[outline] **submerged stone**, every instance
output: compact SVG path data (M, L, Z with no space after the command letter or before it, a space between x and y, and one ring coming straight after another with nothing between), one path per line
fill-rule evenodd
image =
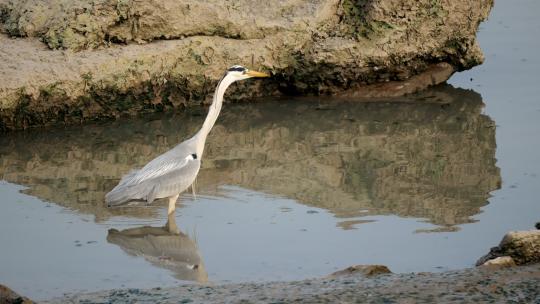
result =
M332 273L329 277L335 277L339 276L357 274L361 274L367 277L376 276L376 275L392 273L387 266L383 265L354 265L342 270Z

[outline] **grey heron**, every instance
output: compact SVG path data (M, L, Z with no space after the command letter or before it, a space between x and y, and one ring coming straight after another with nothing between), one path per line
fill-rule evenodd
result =
M219 82L216 88L213 99L206 118L200 130L192 137L179 144L170 150L152 160L141 169L131 171L120 180L119 184L106 194L105 199L108 206L116 206L135 200L142 200L150 204L156 199L163 198L168 198L168 215L174 212L176 201L181 193L187 189L195 180L200 168L205 142L208 135L215 123L222 107L223 97L226 90L233 82L254 77L270 77L266 73L249 70L242 66L236 65L229 68Z

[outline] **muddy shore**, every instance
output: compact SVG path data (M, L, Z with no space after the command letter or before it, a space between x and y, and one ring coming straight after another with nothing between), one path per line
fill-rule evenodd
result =
M394 274L382 275L372 278L367 278L361 275L342 276L337 278L315 279L291 282L251 283L210 286L191 285L168 288L136 289L119 289L94 293L67 295L61 298L53 299L43 303L212 303L436 303L540 303L540 263L535 265L496 269L490 268L476 268L438 273Z
M237 303L464 303L540 303L540 263L536 263L539 255L539 234L538 229L518 232L510 232L504 237L499 246L491 249L490 256L495 250L513 263L502 263L494 256L484 257L479 260L478 267L437 273L422 272L393 274L385 265L357 265L334 273L326 277L289 282L249 283L211 285L213 284L185 285L176 287L144 289L117 289L91 293L66 295L62 298L52 299L50 303Z

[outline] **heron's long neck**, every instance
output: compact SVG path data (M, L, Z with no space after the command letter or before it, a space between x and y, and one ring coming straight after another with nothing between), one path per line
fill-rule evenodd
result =
M231 77L225 76L219 83L214 94L213 101L209 109L209 111L201 129L196 135L197 141L197 153L199 157L201 157L204 149L204 146L207 136L214 125L218 117L222 107L223 99L224 94L229 85L235 81Z

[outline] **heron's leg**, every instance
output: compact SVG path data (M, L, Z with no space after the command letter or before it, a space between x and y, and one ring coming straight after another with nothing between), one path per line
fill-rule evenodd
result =
M195 179L191 186L192 190L192 194L195 199L196 199L196 188L195 190L196 179Z
M175 214L176 213L172 212L168 214L168 218L165 228L169 233L175 234L179 234L179 230L176 223Z
M168 215L174 214L175 209L176 205L176 202L179 196L179 194L176 195L168 198L169 199L168 210Z

